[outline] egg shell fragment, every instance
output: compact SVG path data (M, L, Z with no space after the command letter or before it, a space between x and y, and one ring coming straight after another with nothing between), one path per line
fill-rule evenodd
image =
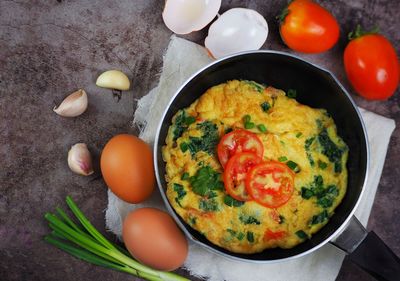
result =
M129 252L140 262L158 270L171 271L180 267L186 259L188 252L188 244L184 235L175 223L172 217L165 212L154 208L140 208L133 211L126 216L123 225L123 240Z
M162 15L164 22L168 28L172 31L177 34L187 34L193 31L200 30L210 23L216 16L220 8L221 4L221 0L167 0Z
M254 10L242 8L234 8L227 11L223 14L210 26L208 34L205 40L205 46L214 58L219 58L228 55L243 51L256 50L260 49L265 42L268 36L268 25L264 17Z

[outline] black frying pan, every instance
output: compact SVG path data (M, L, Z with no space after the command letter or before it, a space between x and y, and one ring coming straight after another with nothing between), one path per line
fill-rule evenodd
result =
M382 280L400 280L400 261L372 231L369 235L353 215L362 193L367 179L369 160L369 151L366 131L358 109L350 96L331 73L299 58L285 53L272 51L257 51L238 54L217 61L207 66L194 75L179 89L166 110L159 127L154 148L154 156L157 180L165 204L178 224L190 239L206 248L229 258L251 262L265 263L285 260L302 256L316 250L334 239L334 244L351 254L350 257L377 277L385 278ZM172 208L165 194L165 163L162 158L161 148L165 145L165 141L173 115L180 109L187 107L204 93L209 87L234 79L252 80L284 90L297 89L297 101L315 108L326 108L335 121L339 134L349 146L348 175L348 190L342 202L337 208L327 225L305 242L291 249L269 249L257 254L239 254L228 251L213 244L183 221ZM359 260L366 255L357 251L370 248L366 243L376 246L378 242L383 244L374 250L380 251L368 255L366 261ZM385 260L377 260L378 254L382 254ZM342 235L337 235L345 229ZM355 249L361 242L361 246Z

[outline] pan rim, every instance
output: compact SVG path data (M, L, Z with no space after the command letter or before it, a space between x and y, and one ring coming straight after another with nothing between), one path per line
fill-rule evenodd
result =
M209 251L234 261L238 261L256 264L272 264L296 259L307 255L321 248L338 236L343 231L344 231L355 212L365 192L367 181L368 181L370 165L370 150L367 132L365 124L360 112L352 97L332 72L311 62L292 54L280 51L270 50L258 50L254 51L246 51L223 57L210 63L203 67L188 78L178 89L174 94L168 103L163 113L157 128L153 150L153 157L155 173L158 187L165 205L168 211L188 239L197 245L198 245ZM315 68L328 74L340 88L344 93L351 104L357 115L363 131L366 150L366 167L364 179L360 193L356 202L344 221L330 236L313 247L298 254L283 258L264 260L256 260L233 256L218 250L194 238L188 230L182 223L169 202L165 194L159 174L158 163L158 145L160 136L160 132L166 116L173 102L187 84L197 76L209 68L226 60L242 56L254 54L263 54L263 53L287 56L301 61Z

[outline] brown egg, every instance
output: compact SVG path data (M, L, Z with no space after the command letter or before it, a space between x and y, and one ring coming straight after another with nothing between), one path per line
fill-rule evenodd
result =
M123 239L126 246L130 253L139 261L155 269L166 271L174 270L180 267L186 259L188 251L188 244L184 235L175 223L172 217L165 212L154 208L141 208L135 210L128 214L123 223Z

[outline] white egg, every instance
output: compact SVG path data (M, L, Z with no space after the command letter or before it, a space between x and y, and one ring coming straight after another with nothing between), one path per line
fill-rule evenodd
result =
M214 58L218 58L235 53L243 51L254 50L259 50L266 40L268 35L268 25L264 17L254 10L242 8L233 8L222 14L209 28L208 35L205 40L205 46Z
M177 34L187 34L193 31L197 31L203 28L213 20L216 16L220 8L221 4L221 0L166 0L164 10L162 15L164 22L168 28L172 31Z

